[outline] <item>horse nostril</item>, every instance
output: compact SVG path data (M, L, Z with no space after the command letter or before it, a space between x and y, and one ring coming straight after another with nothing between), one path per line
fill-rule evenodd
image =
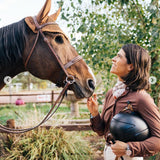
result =
M95 84L93 80L89 79L88 81L88 85L90 89L94 90L95 88Z

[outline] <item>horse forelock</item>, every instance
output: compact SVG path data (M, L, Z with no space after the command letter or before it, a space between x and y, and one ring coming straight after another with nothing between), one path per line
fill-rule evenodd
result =
M24 32L26 27L25 24L24 20L21 20L21 21L7 26L2 28L0 28L0 63L0 70L5 68L14 63L18 62L21 57L22 59L22 52L24 48L25 42L25 32Z

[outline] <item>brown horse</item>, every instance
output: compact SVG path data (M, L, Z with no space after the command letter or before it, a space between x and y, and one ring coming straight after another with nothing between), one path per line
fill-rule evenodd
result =
M29 71L33 75L41 79L49 80L55 84L60 87L64 87L64 83L66 75L52 52L52 51L45 42L46 38L49 44L55 52L57 57L63 65L67 64L71 60L78 56L77 52L71 45L67 37L55 22L60 12L60 8L55 14L48 16L51 5L51 0L46 0L45 4L34 20L34 17L27 17L18 22L2 28L0 30L0 90L5 86L4 79L7 76L13 77L18 74L25 71ZM66 72L70 75L74 76L75 80L73 84L69 86L69 89L73 90L77 98L91 97L95 88L95 80L93 75L89 68L86 64L83 59L79 59L75 64L67 66ZM41 34L37 36L38 32L39 26L45 37L44 38ZM38 27L36 25L37 22Z

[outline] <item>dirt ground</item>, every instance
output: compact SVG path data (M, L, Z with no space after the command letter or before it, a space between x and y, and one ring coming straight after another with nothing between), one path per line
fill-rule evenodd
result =
M94 160L103 160L104 159L103 156L103 151L105 144L105 142L104 137L96 136L88 136L90 137L86 137L86 139L89 143L91 147L93 150L94 155L92 156L94 156Z

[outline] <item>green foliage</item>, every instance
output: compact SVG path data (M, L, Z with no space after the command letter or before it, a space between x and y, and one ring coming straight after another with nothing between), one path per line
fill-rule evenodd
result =
M151 93L157 104L158 94L160 90L160 74L159 70L160 62L160 21L159 17L160 13L158 0L153 0L150 2L143 0L140 1L136 0L131 1L127 0L121 0L119 4L119 0L92 0L85 2L79 3L78 1L74 1L74 7L71 4L69 8L64 9L62 14L68 19L67 24L71 31L71 39L74 45L77 50L84 58L89 65L93 68L95 75L97 75L99 84L97 90L105 91L112 87L115 81L115 77L109 73L111 65L111 59L125 43L134 43L138 44L148 50L152 60L151 71L151 75L157 77L157 82L151 85L152 91ZM78 34L77 38L75 33L79 33ZM73 3L73 1L71 0L70 3Z
M40 89L46 89L47 87L47 81L43 80L40 79L35 77L31 74L29 72L26 72L18 74L16 77L15 76L12 82L12 84L17 83L22 83L22 88L24 89L28 89L28 90L32 89L30 87L31 82L33 84L35 88Z
M73 160L78 160L91 159L91 149L87 143L81 137L76 135L75 133L65 132L61 129L40 130L39 128L39 130L30 132L31 133L24 134L24 135L13 140L14 142L10 147L5 149L8 151L8 156L7 154L6 160L16 160L21 159L26 160L24 159L37 160L60 160L58 159L64 160L68 159Z

